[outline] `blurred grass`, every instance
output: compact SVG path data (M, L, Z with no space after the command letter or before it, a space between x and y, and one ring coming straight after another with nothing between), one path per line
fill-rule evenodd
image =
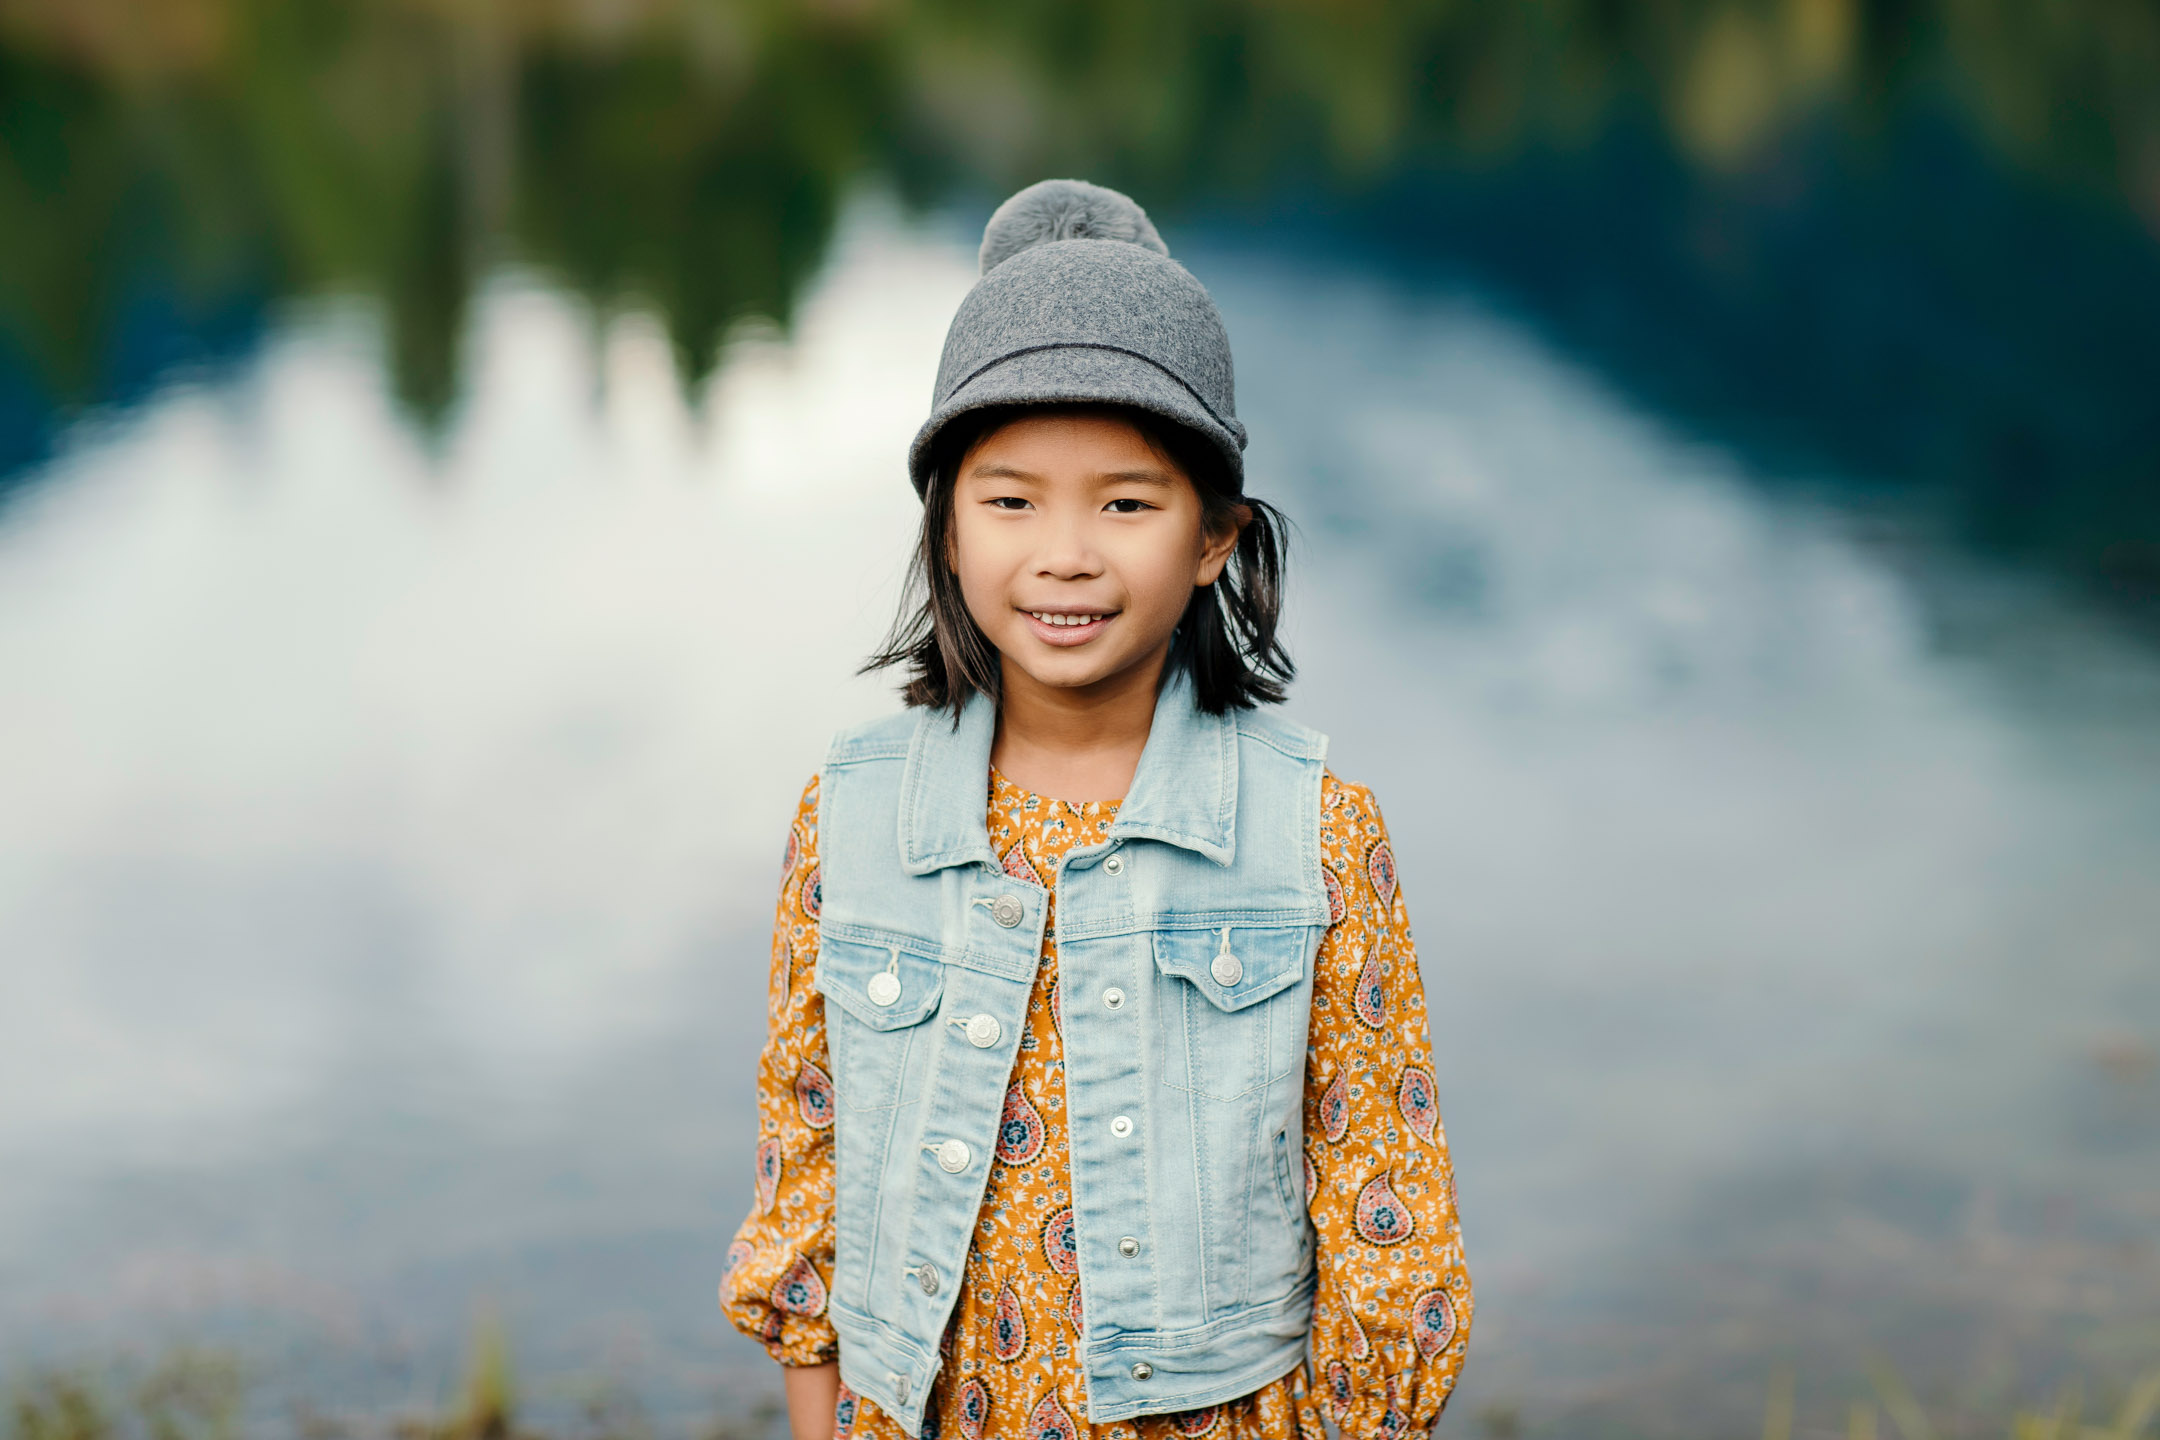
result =
M237 1440L250 1433L292 1434L303 1440L637 1440L653 1440L654 1429L634 1395L614 1383L585 1389L566 1428L548 1431L522 1419L520 1391L507 1334L498 1321L485 1317L474 1328L461 1385L439 1410L427 1413L340 1415L298 1399L284 1424L259 1414L249 1424L245 1368L237 1355L198 1346L175 1347L139 1379L129 1379L124 1368L86 1364L43 1366L6 1387L5 1440ZM762 1400L740 1410L711 1417L695 1429L695 1440L767 1440L780 1414L774 1402Z
M134 1385L116 1388L86 1367L45 1367L15 1381L8 1397L8 1440L237 1440L243 1433L244 1368L233 1355L198 1347L176 1348ZM590 1395L572 1431L550 1432L524 1422L508 1337L499 1322L486 1318L475 1327L461 1390L439 1412L379 1420L339 1418L300 1404L292 1429L306 1440L357 1440L373 1434L388 1440L652 1440L653 1429L633 1397L613 1388ZM2146 1440L2160 1411L2160 1364L2131 1381L2110 1413L2088 1420L2082 1384L2072 1381L2045 1410L2018 1408L1995 1418L1965 1414L1932 1417L1894 1366L1880 1357L1868 1366L1875 1395L1848 1405L1844 1440L1885 1440L1878 1416L1886 1415L1898 1440L1973 1440L2000 1435L2007 1440ZM1781 1366L1769 1378L1762 1440L1837 1433L1801 1427L1797 1375ZM783 1417L768 1399L735 1415L711 1419L697 1431L698 1440L764 1440ZM1503 1440L1527 1433L1515 1406L1490 1406L1477 1417L1477 1428L1491 1440Z

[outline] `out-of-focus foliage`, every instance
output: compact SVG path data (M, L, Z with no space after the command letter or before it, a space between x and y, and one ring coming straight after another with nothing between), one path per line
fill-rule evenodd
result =
M2160 347L2160 8L2142 0L1553 0L920 0L0 0L0 481L46 446L58 416L141 392L172 364L241 350L283 297L352 292L382 306L394 392L423 426L438 424L460 391L459 342L472 289L500 261L532 266L606 309L631 303L663 315L689 383L708 372L731 325L753 315L786 325L850 186L875 175L914 206L961 196L976 206L1043 174L1079 174L1135 190L1162 217L1263 218L1290 233L1315 217L1409 265L1466 265L1514 294L1581 352L1691 424L1848 476L1934 485L1959 495L1960 525L1989 544L2044 556L2140 601L2160 597L2160 424L2140 382Z
M1791 127L1824 112L1863 128L1917 92L1949 101L2038 173L2160 213L2160 12L2140 0L1872 5L1852 0L1556 0L1484 7L1453 0L1111 0L1100 2L633 0L602 6L461 0L6 0L0 17L0 323L63 397L96 392L101 345L145 270L207 307L239 290L363 290L390 307L399 393L421 414L438 413L455 392L455 338L478 263L504 254L537 263L601 301L632 295L661 308L694 375L731 319L754 313L782 320L829 232L841 188L868 168L884 169L917 195L957 175L994 189L1048 172L1082 171L1139 189L1165 208L1304 185L1353 194L1411 166L1496 163L1530 145L1588 144L1617 109L1646 108L1702 167L1742 167Z
M129 1385L80 1370L54 1369L41 1371L15 1384L9 1407L10 1440L169 1440L236 1440L244 1384L238 1362L224 1353L184 1345L166 1354L150 1371ZM129 1393L133 1404L117 1404L109 1394L115 1387Z

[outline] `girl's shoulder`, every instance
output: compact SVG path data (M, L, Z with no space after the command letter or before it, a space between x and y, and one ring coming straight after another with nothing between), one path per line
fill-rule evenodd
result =
M1331 820L1339 824L1381 824L1378 802L1370 787L1356 782L1343 780L1330 769L1322 773L1322 811L1324 824Z
M1336 871L1369 865L1371 858L1387 846L1387 830L1375 796L1368 786L1343 780L1330 770L1323 773L1320 830L1322 852L1329 868ZM1392 856L1389 850L1384 864L1391 870Z

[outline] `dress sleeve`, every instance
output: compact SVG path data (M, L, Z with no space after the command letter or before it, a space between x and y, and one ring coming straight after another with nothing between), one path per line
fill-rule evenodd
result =
M836 1360L839 1340L826 1312L835 1246L832 1088L823 996L813 987L822 886L818 852L818 782L814 777L805 790L785 848L772 947L767 1036L757 1073L758 1128L753 1205L728 1250L720 1295L724 1312L738 1329L762 1342L776 1361L796 1367Z
M1329 777L1323 786L1323 862L1332 922L1316 957L1305 1093L1306 1180L1319 1272L1311 1350L1314 1384L1301 1399L1300 1432L1319 1433L1319 1408L1348 1436L1419 1437L1436 1423L1462 1367L1472 1316L1472 1290L1463 1258L1452 1171L1438 1109L1422 983L1387 832L1370 792Z

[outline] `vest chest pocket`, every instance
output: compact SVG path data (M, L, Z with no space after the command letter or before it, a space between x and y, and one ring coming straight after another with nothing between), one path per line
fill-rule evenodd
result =
M1319 931L1311 926L1233 927L1227 929L1159 931L1154 938L1163 1068L1166 1084L1219 1099L1235 1099L1290 1074L1300 1066L1307 1046L1302 1023L1308 1011L1285 994L1304 980Z
M873 942L829 937L821 938L816 985L827 1001L827 1030L839 1103L850 1110L886 1109L904 1099L911 1049L922 1040L923 1022L937 1011L944 983L943 965L933 956L912 948L918 941Z

